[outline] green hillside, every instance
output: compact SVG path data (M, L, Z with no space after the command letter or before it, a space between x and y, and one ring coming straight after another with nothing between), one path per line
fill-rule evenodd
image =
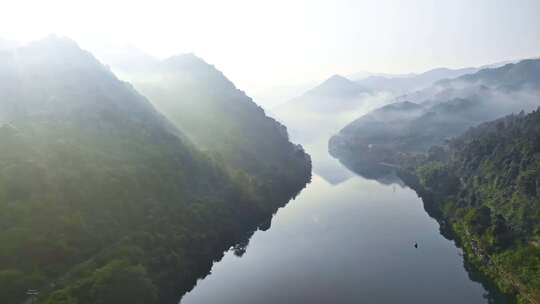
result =
M520 303L540 303L540 109L529 114L512 115L471 129L442 147L432 147L427 155L410 156L402 159L402 169L401 174L406 183L415 188L424 200L428 212L438 219L443 229L449 231L464 249L468 260L482 272L492 279L503 292L516 295Z
M230 170L229 166L201 152L129 84L119 80L105 67L71 41L52 37L9 52L0 52L0 303L22 303L27 299L26 292L30 289L40 289L39 303L177 303L181 295L192 288L198 278L208 273L213 260L220 258L225 250L244 238L288 200L273 200L260 191L260 185L243 172ZM280 198L291 197L292 188L273 188ZM299 191L308 176L303 176L293 191Z

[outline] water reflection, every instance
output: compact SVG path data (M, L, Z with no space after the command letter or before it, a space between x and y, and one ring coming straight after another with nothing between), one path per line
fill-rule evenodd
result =
M354 174L336 162L335 172L348 172L349 176L336 184L334 179L315 175L311 184L295 199L277 213L270 223L254 234L249 241L242 242L227 252L222 260L214 265L211 274L198 282L197 286L183 298L181 304L202 304L214 303L227 304L258 303L262 304L293 303L488 303L485 287L470 278L463 265L463 260L454 244L440 235L437 222L426 214L421 201L414 192L390 175L381 174L367 175L370 179ZM420 244L418 250L413 247L414 240ZM317 173L317 163L322 163L314 160L314 169Z
M324 179L324 180L332 185L338 185L346 181L355 175L351 170L341 165L338 160L330 156L327 152L327 140L320 140L315 142L304 144L305 149L309 152L312 160L313 173Z
M340 161L341 164L346 167L357 175L366 179L374 180L384 185L398 185L405 188L405 184L402 181L397 175L396 168L387 165L381 164L368 164L349 163Z

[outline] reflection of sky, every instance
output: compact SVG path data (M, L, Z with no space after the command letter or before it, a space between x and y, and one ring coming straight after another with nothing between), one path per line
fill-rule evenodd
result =
M421 201L411 189L387 185L353 176L335 186L318 175L314 175L312 183L294 200L276 214L268 231L255 233L250 242L245 255L239 258L228 252L222 261L214 265L211 275L200 281L193 291L186 295L181 304L202 304L213 303L228 304L257 303L261 304L296 303L486 303L482 296L484 291L480 285L469 280L456 247L439 234L438 224L425 213ZM420 246L417 250L412 246L416 240Z
M340 163L340 161L332 157L327 151L327 140L320 140L320 141L303 146L312 158L313 172L330 184L334 185L338 185L356 175L360 175L368 179L373 179L363 175L362 172L354 172ZM403 184L399 178L393 173L377 176L376 180L383 184L390 185L394 184L402 186Z
M310 154L312 160L313 172L318 175L322 178L327 182L333 185L339 184L347 180L354 175L352 172L343 166L340 165L338 160L330 156L327 151L325 147L327 145L326 141L317 144L305 145L306 152Z

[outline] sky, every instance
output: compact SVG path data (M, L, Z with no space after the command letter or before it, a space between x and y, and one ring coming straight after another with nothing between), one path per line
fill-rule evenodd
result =
M348 75L361 71L388 73L420 72L436 67L456 67L477 66L501 61L540 56L540 0L454 0L450 1L430 0L364 0L351 1L287 0L249 1L240 0L214 1L206 0L178 1L96 0L89 1L63 0L0 0L0 38L22 41L35 40L51 34L70 37L89 50L107 45L132 45L152 55L162 58L180 53L193 52L218 68L240 88L249 92L321 81L334 74Z

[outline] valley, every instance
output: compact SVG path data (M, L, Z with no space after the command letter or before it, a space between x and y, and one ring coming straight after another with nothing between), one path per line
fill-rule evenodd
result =
M423 0L307 1L187 0L183 1L71 0L5 0L0 11L0 304L323 304L392 303L540 304L540 40L540 1L441 1Z

